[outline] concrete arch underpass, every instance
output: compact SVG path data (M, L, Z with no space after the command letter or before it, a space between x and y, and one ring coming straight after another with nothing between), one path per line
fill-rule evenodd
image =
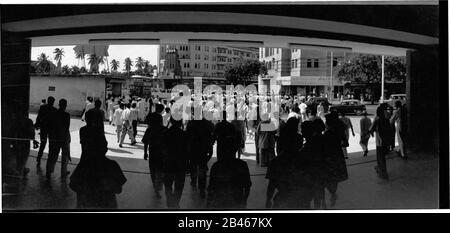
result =
M367 4L333 5L292 4L288 5L219 5L130 5L104 5L95 7L76 5L43 5L32 8L28 5L2 5L2 13L2 161L3 171L14 165L15 151L10 147L11 141L4 138L14 137L18 124L15 119L27 117L30 103L30 75L31 47L79 45L202 45L315 50L326 52L342 52L392 56L406 56L407 66L406 90L408 115L407 145L409 151L420 154L426 154L428 158L437 158L440 150L440 106L439 91L440 73L439 30L439 1L412 4L372 5ZM335 11L345 12L348 16L339 14ZM405 21L401 21L401 15L405 16ZM260 77L259 84L264 83ZM420 138L416 135L427 135Z

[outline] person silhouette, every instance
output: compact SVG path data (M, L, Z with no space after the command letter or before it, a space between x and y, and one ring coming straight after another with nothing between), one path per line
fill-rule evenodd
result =
M158 103L155 107L157 111L149 113L146 119L148 126L141 141L144 143L144 160L148 159L150 172L152 183L156 197L160 198L160 191L162 190L163 182L162 164L163 154L165 147L163 135L164 135L166 129L163 125L163 121L162 116L157 112L162 110L163 106Z
M201 198L205 198L206 194L205 192L206 188L206 177L208 169L208 162L211 158L213 153L213 144L214 142L213 137L214 127L213 123L207 120L207 112L204 113L201 120L193 120L188 122L186 129L188 140L189 166L190 167L191 185L194 189L198 186ZM194 111L201 111L201 107L199 107L194 109Z
M371 119L367 117L367 112L365 111L363 112L363 116L360 120L360 144L363 150L363 156L367 156L368 152L368 142L370 138L370 136L369 129L372 123Z
M211 169L209 184L207 190L207 208L213 208L226 209L230 208L235 209L247 208L247 201L252 183L250 177L249 169L247 163L235 157L239 146L239 142L233 126L229 123L227 124L223 124L221 134L217 139L218 143L222 146L218 148L219 152L216 152L222 156L218 156L218 161L214 163Z
M53 107L55 99L51 96L50 95L47 99L47 104L41 106L38 112L38 114L36 120L35 127L36 129L40 129L40 145L36 161L37 162L36 166L40 166L41 159L43 155L44 150L47 143L49 129L51 121L49 118L52 114L56 112L56 108L54 107Z
M266 178L269 180L266 195L266 208L293 208L298 197L292 194L293 187L292 186L293 170L292 163L294 162L294 158L298 156L303 143L303 138L298 132L298 125L300 122L299 118L292 117L288 119L285 125L280 129L279 138L277 142L277 148L278 156L273 159L267 169Z
M168 208L174 208L178 209L184 186L186 173L188 165L188 155L186 154L187 146L187 139L185 131L183 129L183 124L182 120L176 120L172 118L170 119L171 125L162 136L164 137L164 148L165 150L162 162L163 181L167 205Z
M269 114L264 112L261 116L261 121L258 125L257 130L255 136L255 143L257 146L259 158L260 159L256 158L259 163L261 167L267 167L270 163L270 162L275 156L275 148L277 128L274 123L273 119L269 118Z
M327 168L329 175L325 182L326 189L331 193L330 204L333 208L337 199L337 193L338 183L344 181L348 179L348 174L342 147L348 144L345 133L345 127L339 119L337 111L333 111L325 116L326 120L326 128L323 137L323 141L326 146L324 152L325 159Z
M373 136L376 131L376 148L377 166L374 167L379 177L383 179L388 180L388 175L386 165L386 159L385 157L388 152L390 144L391 146L392 128L389 120L387 117L389 113L387 107L382 104L376 108L376 116L368 132Z
M95 124L95 114L91 111L85 113L85 118L87 125L80 128L80 140L82 151L80 161L70 178L69 187L77 193L77 208L100 208L104 209L109 208L117 208L116 194L121 193L122 187L127 180L117 162L111 160L106 157L107 147L107 143L104 132L100 126Z
M94 101L94 107L91 109L86 111L92 111L94 114L94 120L98 126L100 126L104 131L104 125L105 115L104 111L101 108L102 103L100 99L99 101L98 99Z
M14 129L7 129L6 128L7 132L12 132L11 138L13 139L12 143L7 147L13 150L14 152L16 164L15 170L12 174L19 176L17 177L25 178L31 169L25 167L30 154L30 141L34 142L33 143L33 148L35 149L39 147L39 143L35 139L35 129L32 120L27 117L28 113L26 107L19 101L13 101L9 104L13 104L11 108L15 108L15 110L6 114L14 114L15 124L13 125ZM5 128L12 127L4 125ZM4 174L10 173L6 171ZM9 105L7 108L9 109Z
M71 140L69 128L70 128L70 114L65 111L67 106L67 100L63 99L60 99L59 104L59 108L56 112L52 118L52 126L49 131L49 151L48 158L46 166L46 176L49 180L52 174L59 155L60 150L62 150L61 165L61 178L65 178L70 172L67 171L67 163L71 160L70 155L70 142Z

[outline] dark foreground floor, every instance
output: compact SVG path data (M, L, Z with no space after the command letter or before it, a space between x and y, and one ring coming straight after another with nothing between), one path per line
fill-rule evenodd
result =
M339 184L338 191L338 199L333 209L409 209L438 208L438 176L439 160L430 156L418 156L426 159L412 159L405 161L392 154L387 161L390 181L379 180L374 171L375 159L372 150L369 157L347 160L349 179ZM76 205L76 194L68 187L68 183L60 179L58 162L53 178L48 182L45 177L45 159L41 165L42 169L37 169L35 165L35 159L31 156L27 164L31 171L26 180L16 182L17 186L3 187L2 206L4 211L13 210L38 210L61 209L74 209ZM140 160L125 158L111 157L120 164L128 180L123 187L123 192L117 196L119 209L154 210L166 210L164 194L161 199L154 197L147 165ZM246 160L250 168L251 178L253 184L248 201L248 209L260 209L264 208L267 181L265 177L265 168L257 167L254 160ZM191 189L189 182L191 178L187 177L180 205L182 209L201 209L205 208L204 200L200 199L199 194ZM69 164L69 170L73 170L75 166ZM78 159L72 159L74 164L78 163Z

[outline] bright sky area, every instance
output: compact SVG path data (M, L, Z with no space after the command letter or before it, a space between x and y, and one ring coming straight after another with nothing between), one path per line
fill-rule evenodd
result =
M149 61L151 65L157 65L157 55L158 45L110 45L108 51L109 55L108 60L109 64L115 58L119 63L119 68L121 71L125 68L123 66L125 58L129 57L133 61L133 65L132 70L136 70L135 69L134 65L137 57L141 57L144 59ZM37 60L37 58L41 53L45 53L53 63L57 64L56 63L53 52L55 48L59 48L64 50L64 56L61 62L62 66L67 65L70 67L75 65L81 67L83 62L75 58L75 54L73 48L76 46L53 46L49 47L32 47L31 60ZM104 65L100 65L100 71L107 68L105 63ZM89 68L87 56L86 57L86 68Z

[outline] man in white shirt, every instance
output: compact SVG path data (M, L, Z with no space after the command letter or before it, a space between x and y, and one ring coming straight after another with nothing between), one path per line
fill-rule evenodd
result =
M95 106L93 102L93 98L91 97L87 97L86 105L85 108L84 112L82 116L82 121L86 120L85 119L85 113L91 109L93 109Z
M122 113L124 108L124 104L122 103L120 103L119 106L120 107L116 109L113 116L113 124L117 125L116 126L117 140L118 144L120 141L122 129L122 119L121 121Z
M114 113L114 104L113 97L110 97L107 101L107 108L108 118L109 124L112 124L113 115Z
M143 99L139 98L138 101L137 107L139 115L138 113L138 120L142 122L144 122L146 114L145 113L145 103Z
M133 132L131 120L131 115L130 104L127 104L125 109L123 110L121 118L122 124L122 133L119 145L119 147L122 147L123 142L127 133L131 139L131 145L133 145L137 142L136 141L133 135Z
M304 121L308 120L307 113L307 105L305 103L305 99L301 99L301 102L299 106L300 110L300 114L302 119L302 121Z
M131 106L130 119L132 124L133 134L134 138L136 138L137 132L137 126L138 122L139 110L137 108L136 103L132 103Z

